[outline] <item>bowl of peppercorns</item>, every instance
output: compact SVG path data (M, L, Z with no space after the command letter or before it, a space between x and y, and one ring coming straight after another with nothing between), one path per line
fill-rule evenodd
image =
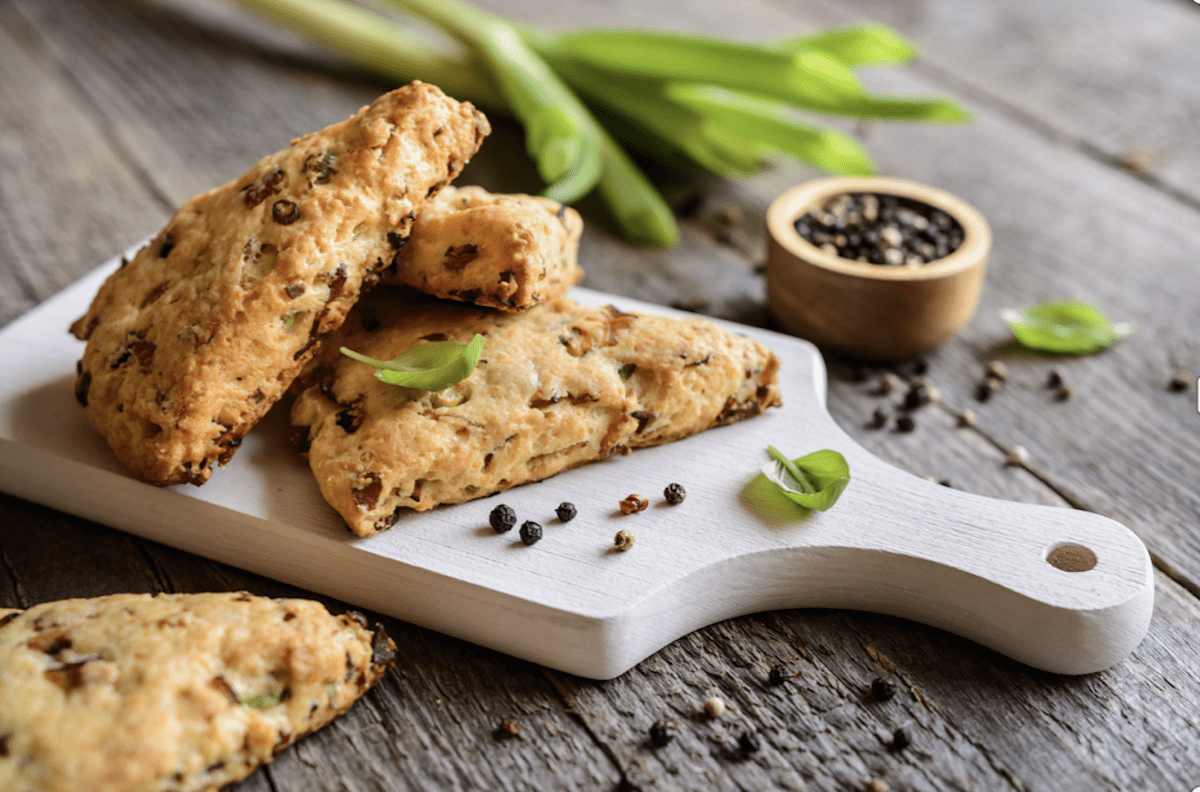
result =
M978 211L952 194L920 183L885 177L832 177L803 184L784 193L772 203L767 213L768 247L766 276L770 311L782 329L832 351L869 360L895 360L924 352L950 339L971 318L978 303L991 236L987 223Z

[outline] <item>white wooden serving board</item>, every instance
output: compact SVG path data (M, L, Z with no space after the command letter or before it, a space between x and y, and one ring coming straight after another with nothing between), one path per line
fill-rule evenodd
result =
M782 360L783 408L679 442L600 462L475 502L404 515L391 530L368 539L355 538L322 499L306 466L288 445L286 411L276 408L248 435L232 462L202 487L157 488L132 479L89 425L73 394L74 368L83 346L66 329L84 311L105 276L117 266L116 258L0 332L0 488L26 499L578 675L612 679L683 634L728 617L769 609L806 606L860 609L909 618L954 632L1040 669L1069 674L1094 672L1117 663L1136 647L1148 629L1153 603L1152 567L1145 546L1124 526L1092 513L988 499L935 484L887 465L854 442L828 417L824 363L810 343L745 326L728 326L773 348ZM825 447L841 451L850 463L852 482L831 512L806 512L770 489L758 474L770 444L795 457ZM546 527L543 541L527 548L514 531L498 536L488 525L488 512L501 501ZM1089 572L1062 572L1044 559L1063 542L1090 547L1099 561ZM572 296L583 302L658 313L677 312L579 288ZM632 492L651 499L647 511L623 517L617 502ZM682 482L688 493L684 503L671 507L661 498L664 486ZM633 531L637 544L628 552L614 551L611 539L620 528ZM553 516L560 501L573 501L580 515L565 525Z

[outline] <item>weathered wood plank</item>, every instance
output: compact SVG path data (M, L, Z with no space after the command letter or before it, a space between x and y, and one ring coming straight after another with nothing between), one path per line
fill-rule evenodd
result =
M777 0L779 7L810 13L819 3L823 13L847 19L875 19L896 27L916 42L924 54L922 71L933 73L947 85L974 94L1002 111L1020 117L1023 124L1108 164L1131 169L1200 208L1200 63L1200 16L1194 4L1175 0L1144 0L1098 3L1076 0L998 4L981 0L929 0L900 4L877 0L831 3L824 0Z
M0 237L0 271L4 272L5 288L0 290L0 324L5 324L141 236L151 232L166 218L165 208L148 192L109 141L91 109L61 72L42 39L13 4L0 4L0 112Z

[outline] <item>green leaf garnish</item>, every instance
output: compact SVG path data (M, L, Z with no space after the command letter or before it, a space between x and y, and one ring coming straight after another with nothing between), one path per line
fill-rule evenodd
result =
M618 371L621 381L626 382L636 369L638 367L633 363L627 363L621 367Z
M1068 300L1041 303L1019 311L1011 310L1003 312L1002 316L1013 332L1018 342L1027 348L1060 354L1081 355L1101 350L1133 331L1132 323L1113 324L1100 309L1084 301Z
M784 495L796 503L806 508L825 512L834 505L850 482L849 467L843 455L835 451L827 449L814 452L794 460L789 459L775 447L769 446L768 451L774 461L765 463L761 471L767 479L776 484Z
M371 358L344 347L339 351L351 358L376 367L375 376L386 383L433 392L445 389L467 378L475 369L486 343L482 335L476 334L468 343L464 344L451 340L428 342L417 345L388 361Z
M263 709L272 707L281 703L282 699L279 693L263 693L256 696L243 700L243 704L249 707Z

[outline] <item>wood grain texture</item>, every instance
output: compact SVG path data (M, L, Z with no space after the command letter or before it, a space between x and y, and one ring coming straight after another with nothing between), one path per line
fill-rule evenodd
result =
M1187 58L1194 4L1181 0L1090 3L1075 17L1070 3L918 3L903 7L934 11L912 25L888 4L615 2L547 4L496 0L489 7L549 26L621 24L688 29L759 39L877 14L919 37L926 57L892 85L953 93L971 102L977 123L960 129L880 125L862 131L886 173L937 183L979 204L1003 238L980 313L964 335L928 358L944 403L915 412L916 432L867 428L873 408L900 397L873 393L880 370L832 361L830 412L855 439L899 467L974 492L1032 503L1078 503L1129 522L1155 548L1159 565L1194 587L1195 460L1195 394L1161 391L1173 367L1199 369L1194 326L1193 247L1189 170ZM590 683L555 674L400 623L411 671L388 679L335 730L302 742L235 790L389 790L486 779L500 789L742 789L756 788L859 789L872 775L888 779L892 789L1190 789L1200 781L1195 625L1200 614L1193 596L1159 574L1155 620L1139 651L1114 670L1074 680L1028 672L962 639L901 620L830 611L785 611L727 622L692 634L614 683ZM342 117L387 87L218 1L110 0L45 4L8 0L0 4L0 167L37 176L16 198L0 183L0 225L27 211L29 220L0 234L0 321L6 322L164 219L171 203L238 173L291 135ZM815 173L785 164L739 184L675 174L669 187L676 205L688 204L682 248L646 255L591 229L583 245L589 285L665 304L676 302L742 321L767 322L761 274L762 214L770 197ZM110 590L247 588L262 593L291 592L278 584L0 495L0 605ZM1116 318L1142 321L1139 334L1103 356L1055 362L1011 354L996 309L1061 296L1089 296ZM506 127L471 165L475 180L497 190L535 188L517 129ZM704 692L722 692L730 678L731 721L688 720L677 743L659 752L647 746L645 725L664 712L697 713ZM112 190L82 211L59 167L64 149L40 144L58 138L103 173ZM999 355L1013 372L1008 389L982 407L970 394L986 360ZM1168 140L1147 181L1120 172L1114 159L1140 145L1148 129L1150 141ZM530 713L538 746L492 739L492 717L501 712ZM1078 399L1050 404L1040 382L1055 363L1072 378ZM788 694L761 683L776 660L808 664ZM896 674L905 693L882 706L865 698L864 687L877 674ZM764 751L746 758L732 747L743 724L764 735ZM1094 89L1129 88L1101 102L1074 101L1079 79ZM897 724L914 734L914 749L893 754L885 744ZM1005 448L1030 447L1033 470L1005 465ZM955 24L955 12L1004 20L981 29ZM1053 54L1057 41L1071 44L1069 63L1030 64ZM957 428L954 414L965 405L977 410L978 428ZM1111 25L1130 11L1136 47ZM1124 450L1144 427L1150 440L1131 455ZM465 663L470 684L445 686ZM1117 44L1080 52L1093 35ZM387 762L360 756L385 747Z
M1200 144L1196 132L1200 109L1200 54L1194 45L1200 34L1200 14L1194 4L1177 0L1138 0L1101 6L1081 0L1051 0L1039 3L996 4L982 0L930 0L899 4L878 0L831 3L824 0L776 0L781 9L819 17L828 13L848 19L874 19L899 28L923 52L922 69L957 92L969 92L1002 114L1016 117L1026 126L1107 165L1122 168L1196 207L1200 205Z

